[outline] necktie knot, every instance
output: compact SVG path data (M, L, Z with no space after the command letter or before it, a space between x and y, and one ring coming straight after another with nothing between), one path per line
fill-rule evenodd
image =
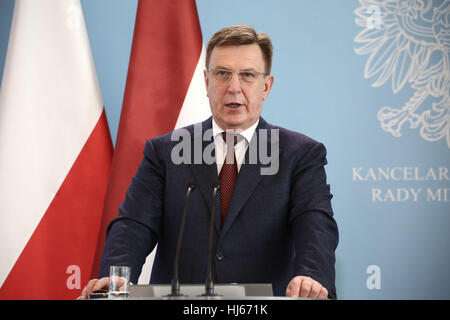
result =
M236 145L237 142L240 141L241 136L238 134L224 131L223 133L222 131L222 136L227 146L232 146Z

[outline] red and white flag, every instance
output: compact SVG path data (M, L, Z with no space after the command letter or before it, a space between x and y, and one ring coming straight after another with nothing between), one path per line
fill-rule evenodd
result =
M42 0L36 1L16 0L0 95L0 299L72 299L80 295L81 288L90 278L112 158L113 149L82 12L80 0Z
M144 146L147 139L166 133L176 128L204 120L211 115L203 77L204 61L204 49L195 0L164 1L156 0L139 0L126 86L113 162L105 203L103 222L97 247L96 260L92 276L96 278L104 245L106 229L109 222L118 215L118 207L124 201L126 191L142 159ZM144 268L139 282L148 282L153 255L150 255Z

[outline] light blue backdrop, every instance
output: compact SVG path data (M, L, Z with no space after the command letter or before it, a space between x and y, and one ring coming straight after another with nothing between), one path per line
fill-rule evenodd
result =
M333 206L340 231L340 240L336 265L338 297L344 299L450 299L450 182L449 97L449 25L441 24L450 19L449 6L441 8L444 17L439 25L438 16L433 16L433 9L426 12L428 0L418 1L415 7L406 1L393 1L390 7L380 0L378 6L362 9L362 13L368 17L360 27L356 22L356 9L363 5L358 1L317 0L313 1L228 0L196 0L205 43L218 28L239 23L249 24L271 36L274 44L273 73L275 77L274 87L263 108L263 116L271 122L308 135L324 143L328 150L327 174L334 195ZM388 51L388 41L380 50L379 67L385 62L386 71L395 66L394 76L401 80L401 56L401 48L408 48L411 56L420 51L419 39L424 47L428 40L435 40L435 50L430 58L430 65L447 59L440 72L442 90L435 97L429 96L417 107L416 114L421 115L435 103L443 99L443 131L448 136L433 142L427 141L419 128L414 129L406 122L401 129L401 137L396 137L383 130L377 116L382 107L402 108L418 90L411 86L420 68L410 69L409 80L397 93L393 93L392 76L387 75L385 83L377 87L373 86L381 72L367 79L363 75L371 51L383 43L385 26L404 21L398 17L410 17L414 23L431 32L421 38L412 36L415 30L409 30ZM137 0L81 0L112 137L115 143L132 39ZM3 70L14 0L1 0L0 5L0 74ZM365 29L370 32L369 38L375 41L365 55L354 51L365 43L355 43L356 34ZM393 26L390 33L401 34L401 29ZM439 7L444 1L433 1L433 7ZM399 58L395 61L388 58L396 54ZM388 177L379 174L380 169Z

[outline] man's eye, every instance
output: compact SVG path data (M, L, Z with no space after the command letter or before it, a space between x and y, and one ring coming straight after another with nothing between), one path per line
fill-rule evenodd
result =
M256 77L254 73L248 72L245 72L241 73L241 78L248 79L252 79Z
M229 73L228 71L221 70L217 70L219 71L216 71L216 76L221 77L223 78L228 77Z

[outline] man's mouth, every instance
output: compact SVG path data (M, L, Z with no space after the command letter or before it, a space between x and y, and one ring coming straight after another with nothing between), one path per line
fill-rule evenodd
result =
M233 103L228 103L224 105L231 108L237 108L243 105L237 102L231 102Z

